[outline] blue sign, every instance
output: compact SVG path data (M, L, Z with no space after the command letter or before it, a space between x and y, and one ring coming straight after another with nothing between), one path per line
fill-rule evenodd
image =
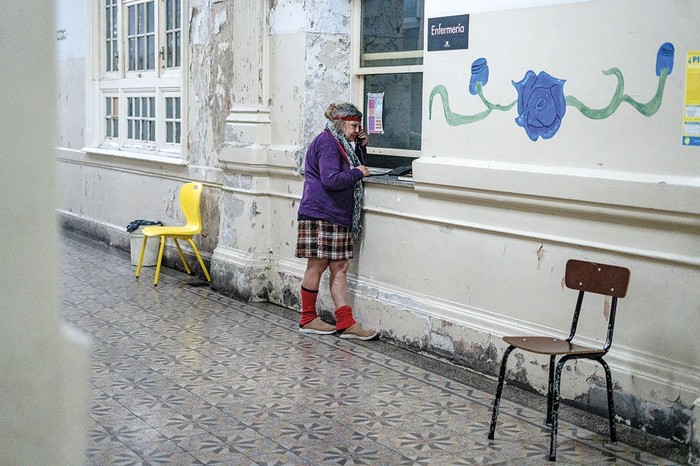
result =
M460 15L456 16L433 18L428 18L428 51L450 50L461 49L468 49L469 15Z

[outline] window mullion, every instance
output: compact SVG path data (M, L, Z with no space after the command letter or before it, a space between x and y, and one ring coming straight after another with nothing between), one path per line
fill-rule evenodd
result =
M119 55L119 75L121 79L125 79L126 75L129 54L127 46L128 38L127 30L128 26L128 18L126 18L128 10L120 0L118 7L119 10L118 17L119 26L118 24L119 37L118 41L121 52Z
M159 77L163 75L165 66L164 55L164 39L163 34L165 30L166 12L166 8L162 7L163 0L157 0L155 3L155 36L155 69L156 73Z

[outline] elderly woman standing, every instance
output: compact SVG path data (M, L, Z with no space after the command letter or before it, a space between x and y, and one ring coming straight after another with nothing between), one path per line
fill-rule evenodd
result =
M363 192L362 179L370 174L363 163L366 154L367 136L361 127L362 113L351 103L330 104L325 113L328 120L325 130L315 138L308 149L305 161L305 177L303 193L298 212L298 232L296 257L307 258L307 265L301 286L302 310L299 326L302 333L329 334L338 332L341 338L368 340L374 338L378 333L364 328L354 320L347 296L347 273L350 260L353 256L353 239L359 235L361 205ZM328 325L317 316L316 303L321 277L326 269L330 269L330 289L335 308L336 326Z

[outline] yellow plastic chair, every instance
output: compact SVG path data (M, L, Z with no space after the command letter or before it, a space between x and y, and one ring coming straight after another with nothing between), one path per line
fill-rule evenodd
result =
M160 237L161 239L154 280L154 286L157 286L162 262L166 238L172 238L175 242L180 258L187 273L192 274L178 241L179 240L186 240L191 246L208 281L211 281L209 273L195 244L191 238L195 235L200 234L202 227L200 207L200 200L203 187L201 183L193 182L182 185L180 193L180 207L186 219L186 226L148 226L143 229L143 242L135 278L139 277L145 252L147 239L151 237Z

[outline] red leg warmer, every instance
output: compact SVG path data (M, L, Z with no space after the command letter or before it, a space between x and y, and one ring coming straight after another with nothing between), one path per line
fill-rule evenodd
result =
M303 287L301 288L302 310L299 324L301 328L302 327L308 324L312 321L317 318L316 305L318 294L318 290L308 290Z
M335 310L336 326L337 331L342 332L356 323L353 317L352 312L352 308L349 306L343 306Z

